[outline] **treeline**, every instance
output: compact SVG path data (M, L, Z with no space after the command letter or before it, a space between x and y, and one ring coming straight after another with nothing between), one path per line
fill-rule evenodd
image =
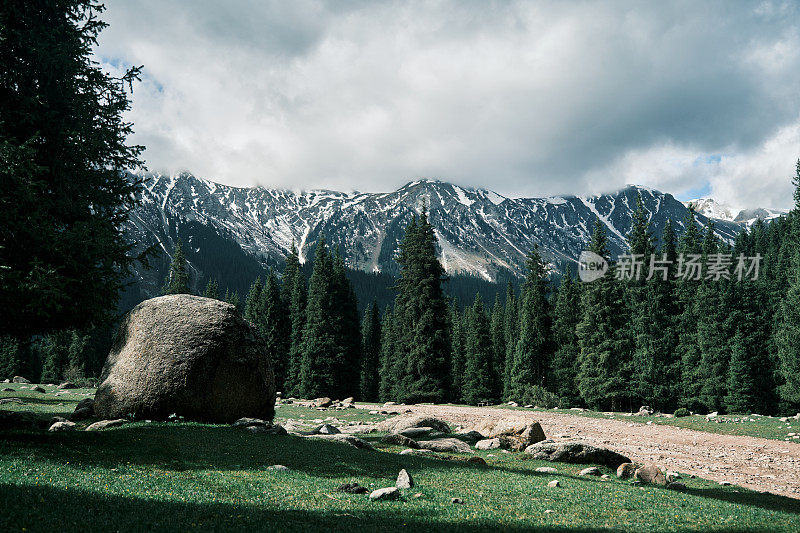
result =
M434 232L424 213L409 224L397 258L400 269L394 302L381 313L375 304L368 305L358 328L356 301L340 255L328 251L323 240L319 243L308 283L293 252L282 280L271 274L264 284L256 282L248 295L245 312L267 337L284 395L310 397L322 395L384 401L477 403L507 401L551 407L582 406L603 410L632 410L643 404L668 412L683 407L698 411L777 413L797 408L800 311L800 234L798 209L768 225L759 221L730 244L718 240L712 224L702 229L690 208L679 237L670 222L659 237L650 233L647 211L639 200L628 242L630 255L658 259L658 274L628 279L614 274L623 266L610 260L604 226L598 219L588 249L610 262L610 273L591 283L579 283L570 272L556 277L534 249L528 259L528 275L519 292L509 282L504 297L497 295L489 307L479 294L464 310L442 290L446 275L436 257ZM750 262L746 276L737 275L736 257L763 258L757 277ZM733 258L724 274L708 266L721 258ZM685 271L692 262L707 267L687 277Z

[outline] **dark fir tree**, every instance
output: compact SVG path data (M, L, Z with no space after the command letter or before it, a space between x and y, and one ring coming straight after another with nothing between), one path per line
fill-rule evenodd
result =
M255 279L251 285L245 300L244 312L243 313L245 318L253 324L257 326L262 322L263 307L262 306L262 296L263 286L260 277ZM228 298L228 295L226 295L226 302Z
M505 307L501 301L499 293L497 294L492 308L491 319L491 333L493 353L492 370L492 398L503 399L503 382L505 370L506 350L507 341L506 338Z
M300 364L302 355L307 293L307 285L305 276L301 269L297 250L294 245L286 259L286 267L284 271L282 283L282 293L285 304L289 311L290 333L289 352L286 377L284 387L284 393L290 395L299 394L298 390L300 378Z
M113 317L120 290L133 261L130 245L122 230L142 184L126 172L141 167L140 154L144 148L125 144L132 127L122 119L129 108L127 90L140 71L134 68L118 79L103 71L94 54L97 36L107 25L97 18L104 6L93 0L36 1L7 0L0 9L0 195L0 325L0 334L11 334L24 341L32 334L75 327L83 328Z
M398 329L398 349L396 355L402 368L399 385L398 398L406 403L429 402L441 402L449 397L448 388L451 343L447 315L448 309L441 283L446 279L444 269L436 257L436 237L423 208L423 213L412 220L401 243L397 261L400 267L400 277L398 281L398 292L394 311Z
M206 286L204 293L204 297L209 298L216 299L220 299L219 289L217 280L214 278L210 278Z
M464 401L463 396L463 386L465 359L466 342L465 333L466 326L464 318L460 311L457 301L453 300L449 307L451 330L451 349L450 388L453 401Z
M546 266L535 246L527 260L527 276L521 292L520 317L520 332L510 364L509 377L508 398L519 402L534 386L545 387L545 378L549 371L553 348L550 313L548 300L549 284Z
M381 344L381 319L377 304L377 302L373 302L367 306L361 326L362 344L362 354L360 384L360 401L377 401L379 397L379 379Z
M519 335L519 307L513 284L509 280L506 290L506 297L504 313L506 348L505 361L503 371L503 399L510 398L510 389L511 383L510 374L517 342Z
M170 264L169 270L164 285L163 294L190 294L188 266L184 254L182 241L178 239Z
M559 398L561 403L566 406L577 406L581 403L577 380L579 347L576 332L577 325L581 317L580 287L568 270L556 294L553 310L553 338L555 349L552 365L552 390Z
M399 377L401 371L400 364L401 362L398 356L398 337L396 320L393 308L390 304L384 312L381 328L380 376L379 387L379 396L381 400L388 401L394 398L397 398Z
M695 280L685 279L685 264L691 255L697 256L702 253L702 245L699 230L696 221L694 207L690 205L683 224L685 229L680 238L678 248L679 262L674 275L678 276L676 287L677 296L680 314L677 321L678 325L678 342L676 348L676 356L680 361L680 381L681 393L680 404L693 410L704 409L699 399L702 386L702 376L700 372L700 363L701 355L698 343L697 326L698 319L697 314L699 309L696 303L698 284ZM683 272L678 270L684 268Z
M265 341L268 353L272 361L276 390L281 392L285 391L285 382L289 360L290 338L290 331L289 312L281 295L281 290L278 280L274 273L270 271L260 297L258 329Z
M481 402L497 400L493 393L496 388L494 382L494 349L491 336L490 320L480 295L478 293L472 306L466 309L464 316L465 332L465 352L464 375L462 387L462 398L465 403L475 405Z
M793 181L795 188L794 196L795 206L791 214L792 224L789 231L787 247L791 262L786 276L788 281L787 288L780 307L775 342L778 351L779 375L782 381L780 388L780 396L785 404L794 408L800 405L800 159L796 166L796 174Z
M361 348L360 321L358 313L358 306L353 288L347 277L343 258L338 250L332 255L331 302L331 313L334 321L330 324L333 330L337 352L333 354L337 364L334 368L334 387L332 391L337 398L353 397L359 393L360 365L362 357Z
M629 382L632 344L627 334L627 305L624 299L625 293L622 286L614 279L605 230L602 222L597 217L589 250L609 260L609 272L604 276L587 284L582 291L582 318L576 329L580 348L578 383L582 399L592 408L620 410L626 405L629 409L631 396Z

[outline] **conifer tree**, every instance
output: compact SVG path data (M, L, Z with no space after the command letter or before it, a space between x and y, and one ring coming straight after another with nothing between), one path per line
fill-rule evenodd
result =
M465 362L466 358L465 318L460 311L457 301L454 299L449 307L451 330L451 347L450 390L452 395L451 399L456 402L464 401L464 390L463 386Z
M613 277L610 260L609 272L604 276L587 284L582 290L582 318L576 329L580 348L578 382L581 396L587 405L595 409L604 409L621 410L626 403L630 404L630 390L629 383L632 344L626 333L627 309L622 288ZM595 227L589 249L607 260L611 259L607 244L607 237L602 222L596 217Z
M361 326L362 346L362 355L360 385L360 401L377 401L379 394L379 378L381 343L381 319L377 303L374 301L367 306Z
M487 314L481 296L477 294L473 305L466 310L464 317L464 321L466 325L466 338L464 371L462 399L467 403L475 405L480 402L494 400L493 391L495 389L493 376L494 372L493 366L494 352L492 343L489 318Z
M268 353L272 361L276 390L285 392L285 382L289 360L290 334L289 312L281 295L281 289L274 273L270 271L260 295L259 316L260 321L258 324L259 330L266 343Z
M551 333L551 320L547 296L549 283L545 264L538 251L538 247L534 247L527 260L528 273L522 290L520 312L520 332L509 370L509 399L519 401L535 386L543 387L548 372L553 349Z
M681 396L680 403L685 407L695 410L704 409L699 399L702 385L702 376L700 372L700 364L701 354L698 342L697 328L698 318L698 308L696 304L698 285L697 281L678 278L676 288L680 312L678 319L678 343L676 349L676 355L680 360L680 376ZM702 246L696 221L694 207L690 203L684 223L684 231L680 238L678 249L679 257L687 260L691 254L697 255L702 253ZM676 275L681 274L676 271Z
M286 260L286 266L283 277L282 292L284 304L289 310L290 332L289 357L284 388L287 395L299 395L298 389L300 380L300 362L302 357L307 293L307 285L305 277L300 268L299 258L294 244Z
M204 293L204 297L209 298L216 299L220 299L219 289L217 280L213 278L209 278L209 280L206 286Z
M423 208L422 214L412 220L401 243L397 261L400 267L400 276L395 307L399 338L397 355L401 360L402 373L398 391L400 400L409 403L443 401L449 397L448 385L450 365L450 334L447 316L447 305L441 284L446 278L444 269L436 257L436 237Z
M360 366L362 358L360 326L361 324L358 313L358 306L353 288L347 277L343 258L337 248L332 258L331 301L331 312L333 319L331 326L333 327L337 352L334 356L338 363L334 368L334 393L337 397L344 398L359 394Z
M401 372L400 363L402 363L398 355L397 342L398 344L397 323L393 307L391 306L385 310L382 322L381 329L380 373L379 390L379 398L383 401L388 401L397 398L399 377Z
M795 407L800 406L800 159L796 166L796 174L793 180L795 187L794 197L795 205L792 215L792 225L787 241L788 254L791 258L791 266L787 274L788 286L780 308L776 336L776 345L778 350L779 374L783 381L779 389L781 398L788 406Z
M259 276L257 277L251 285L245 300L244 315L245 318L258 327L262 321L263 305L262 297L263 285ZM226 294L226 302L230 296Z
M172 294L190 294L188 267L184 254L182 241L178 239L176 247L173 254L163 290L163 294L167 295Z
M506 350L502 381L502 398L507 400L511 394L511 381L510 374L512 367L512 363L519 334L519 305L512 282L509 281L506 288L506 299L504 313Z
M562 403L568 406L577 406L581 403L577 380L578 370L578 357L579 349L576 328L581 316L580 288L568 269L556 294L553 312L553 339L555 346L552 368L552 390L559 398Z
M491 397L497 399L501 399L503 392L503 382L505 370L506 348L507 341L506 338L505 307L501 302L499 293L496 295L491 314L491 334L493 350L492 373L492 378L493 388Z

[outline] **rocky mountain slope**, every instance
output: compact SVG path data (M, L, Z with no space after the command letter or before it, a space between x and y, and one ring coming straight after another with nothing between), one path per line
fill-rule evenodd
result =
M448 272L468 274L492 281L501 276L523 276L526 256L537 243L544 258L556 267L565 261L574 261L590 238L596 216L606 227L612 255L623 253L637 194L641 194L650 216L653 235L659 236L667 219L672 219L679 234L688 208L670 194L632 185L612 193L589 197L507 198L485 189L471 189L436 180L415 180L392 192L369 193L316 190L302 192L261 188L238 188L218 184L183 173L171 175L151 174L141 195L141 205L132 214L126 231L140 249L154 245L164 253L156 259L156 274L140 271L145 294L156 293L177 237L183 239L196 278L258 275L265 266L280 268L285 254L294 242L303 259L310 257L316 240L323 234L329 245L340 248L349 267L366 272L395 273L397 268L393 258L406 225L413 215L426 207L437 235L440 257ZM714 220L719 237L730 240L744 227L733 220ZM700 213L699 222L706 225L708 217Z

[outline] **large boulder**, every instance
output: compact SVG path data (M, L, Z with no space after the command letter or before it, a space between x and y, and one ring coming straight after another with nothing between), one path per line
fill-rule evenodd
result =
M617 469L619 465L631 462L629 458L611 450L593 446L579 442L563 442L557 443L550 441L545 441L526 447L525 453L532 455L534 459L577 464L595 464Z
M530 418L520 416L518 417L505 417L498 420L492 419L484 419L473 429L491 440L495 438L500 439L500 446L505 449L516 451L521 451L531 445L545 440L546 438L543 430L538 422Z
M426 449L434 452L451 453L472 453L470 446L464 441L454 438L440 438L432 440L416 442L421 449Z
M245 416L271 421L274 416L275 390L272 366L263 340L233 305L218 300L188 295L168 295L142 302L125 317L119 328L101 376L101 383L95 397L94 411L101 419L129 418L164 420L173 414L197 421L229 423Z
M387 419L377 424L376 428L378 432L400 433L409 428L428 428L445 433L450 433L451 429L447 423L434 417L418 415L401 415ZM405 434L410 437L411 435Z

